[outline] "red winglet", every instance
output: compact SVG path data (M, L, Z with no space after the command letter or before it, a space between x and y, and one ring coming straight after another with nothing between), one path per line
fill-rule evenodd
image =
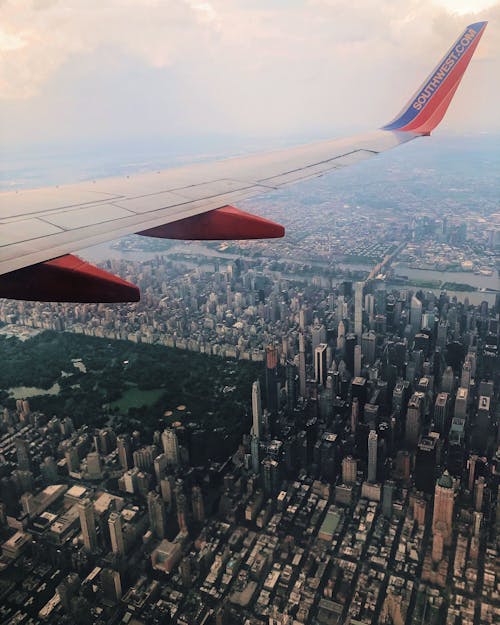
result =
M0 276L0 297L23 300L36 301L75 302L88 303L114 303L139 301L140 297L139 289L134 285L110 273L96 267L73 255L68 254L42 263L26 267Z
M224 207L189 217L170 223L142 231L137 234L146 236L171 239L194 240L235 240L269 238L276 238L283 237L285 233L284 227L276 223L266 219L246 212L231 206Z

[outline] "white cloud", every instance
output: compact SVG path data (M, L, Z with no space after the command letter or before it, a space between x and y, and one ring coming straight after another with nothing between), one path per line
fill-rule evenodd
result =
M135 0L5 0L0 5L0 118L8 121L1 133L14 140L14 130L21 136L77 137L83 134L128 133L133 126L135 133L201 132L208 127L215 132L286 132L350 125L369 126L387 121L418 85L468 21L467 17L449 13L439 0ZM492 19L475 58L474 68L449 116L451 125L458 126L472 108L482 123L497 123L499 88L494 79L499 73L499 47L500 3L482 13L469 16L473 21L485 16Z

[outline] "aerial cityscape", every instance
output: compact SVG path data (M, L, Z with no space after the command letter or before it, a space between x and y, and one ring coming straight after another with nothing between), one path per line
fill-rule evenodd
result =
M0 0L0 625L500 625L500 115L500 0Z
M499 532L500 528L499 349L500 326L498 169L477 168L464 180L462 162L433 169L429 161L424 193L416 164L409 176L398 166L404 156L392 154L386 163L379 162L246 203L255 212L287 224L287 237L281 241L182 243L130 237L88 251L86 256L141 287L141 303L122 305L0 302L1 403L0 446L0 623L254 624L291 625L425 624L484 625L497 623L500 616ZM476 185L484 187L482 198L471 199ZM380 180L383 169L389 168L389 184Z

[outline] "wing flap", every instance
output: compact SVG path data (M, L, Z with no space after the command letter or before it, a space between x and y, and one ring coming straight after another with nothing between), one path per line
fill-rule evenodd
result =
M231 206L220 208L137 233L146 236L171 239L192 240L236 240L270 238L279 238L284 236L286 230L281 225L261 217L254 215Z
M85 303L104 302L108 303L131 302L139 301L140 297L139 289L134 285L112 274L94 266L73 255L68 254L55 259L20 269L0 276L0 297L31 301L79 302Z

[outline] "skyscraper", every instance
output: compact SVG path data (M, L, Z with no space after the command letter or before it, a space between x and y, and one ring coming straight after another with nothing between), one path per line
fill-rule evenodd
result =
M468 400L469 392L465 387L460 387L457 392L455 401L454 412L454 416L460 418L466 419L467 417Z
M361 346L359 345L355 345L354 350L354 371L353 373L355 377L361 376L360 375L361 371L362 353Z
M445 546L449 546L451 541L453 526L454 494L453 481L447 470L436 483L434 498L434 505L432 527L433 534L440 532Z
M117 437L117 444L118 456L120 464L123 470L127 470L131 469L133 465L132 462L132 454L131 447L130 438L128 434L122 434Z
M348 456L342 459L342 482L348 485L352 485L356 483L357 475L357 460L351 456Z
M200 486L196 485L192 487L192 504L193 518L195 522L202 523L205 519L205 515L204 502L202 490Z
M314 352L314 361L315 381L319 384L324 385L326 380L327 370L327 360L326 356L327 350L327 344L321 342L316 348Z
M164 452L166 456L168 465L171 466L178 466L180 463L180 457L178 441L176 432L170 428L166 428L162 434L162 443Z
M358 343L361 342L362 333L363 327L363 307L363 292L364 282L355 282L355 294L354 299L355 299L354 322L354 332L358 339Z
M408 404L406 421L405 438L406 442L411 448L415 448L418 442L421 430L424 411L425 397L423 393L419 392L415 392L412 396Z
M369 365L374 363L375 359L376 341L376 334L372 331L363 334L361 340L361 345L362 355L365 363Z
M90 552L95 552L97 548L97 536L96 531L94 509L92 501L88 497L78 502L79 517L85 549Z
M434 426L436 430L442 434L446 434L449 422L449 394L445 392L440 392L437 396L434 408Z
M277 412L279 407L278 388L279 381L278 372L278 353L277 348L273 345L267 345L266 350L266 398L267 408L274 416Z
M112 550L114 554L120 555L124 555L125 551L125 546L123 534L122 523L120 514L116 512L112 512L109 517L108 524L110 535Z
M259 381L254 381L252 387L252 433L260 440L261 437L262 421L261 389Z
M154 535L159 539L165 538L166 520L166 511L164 502L158 493L151 491L148 494L147 498L149 521L150 528Z
M301 332L299 335L299 390L301 397L305 397L306 391L306 366L305 343L305 337Z
M16 436L14 439L15 449L16 447L17 465L19 470L23 470L27 471L31 470L31 461L30 456L29 443L25 440L21 438Z
M373 483L377 482L377 465L378 443L378 436L375 430L371 430L368 436L368 482Z
M410 310L410 321L413 333L417 334L421 327L422 315L422 303L414 294L411 299Z

